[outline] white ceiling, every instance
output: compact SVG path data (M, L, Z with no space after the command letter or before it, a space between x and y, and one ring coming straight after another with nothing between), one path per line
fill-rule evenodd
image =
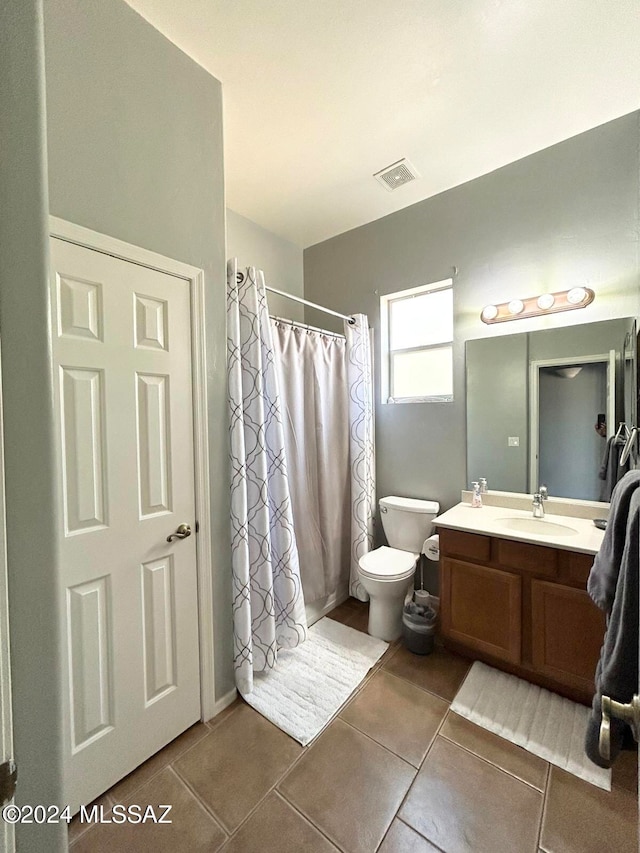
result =
M636 0L128 0L129 4L171 40L223 83L226 195L228 207L303 248L407 206L640 107L640 3ZM406 156L423 177L388 193L371 174Z

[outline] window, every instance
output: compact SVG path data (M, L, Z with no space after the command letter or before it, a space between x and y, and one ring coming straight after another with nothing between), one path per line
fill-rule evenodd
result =
M452 278L381 297L382 375L382 402L387 403L453 400L453 285Z

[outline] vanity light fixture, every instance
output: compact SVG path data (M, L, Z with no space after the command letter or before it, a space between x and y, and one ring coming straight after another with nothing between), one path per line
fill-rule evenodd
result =
M485 306L481 313L481 320L488 324L533 317L585 307L595 300L595 292L589 288L581 287L575 287L567 291L548 293L522 300L516 299L503 303Z
M547 311L552 308L555 302L555 296L549 292L538 297L537 302L538 308L544 311Z
M578 305L582 303L586 300L588 294L586 289L582 287L577 287L568 291L567 300L573 305Z
M498 308L494 305L489 305L484 308L482 312L481 317L484 322L493 322L498 315Z

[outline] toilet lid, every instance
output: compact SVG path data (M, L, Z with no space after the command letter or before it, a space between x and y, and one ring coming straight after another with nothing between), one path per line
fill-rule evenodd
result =
M362 573L368 577L389 580L400 578L405 575L409 576L414 570L419 555L408 551L382 546L362 556L359 561L359 566Z
M396 509L406 512L426 513L434 515L439 512L440 506L438 502L431 500L415 499L393 496L388 496L380 499L379 503L381 507Z

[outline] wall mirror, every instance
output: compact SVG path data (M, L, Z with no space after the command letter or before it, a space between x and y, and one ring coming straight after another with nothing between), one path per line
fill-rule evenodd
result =
M621 422L631 427L637 425L638 396L637 373L637 331L635 318L622 318L591 323L466 341L467 473L469 481L487 477L490 489L532 494L542 482L548 485L549 495L590 500L608 500L607 481L599 476L607 442L616 435Z

